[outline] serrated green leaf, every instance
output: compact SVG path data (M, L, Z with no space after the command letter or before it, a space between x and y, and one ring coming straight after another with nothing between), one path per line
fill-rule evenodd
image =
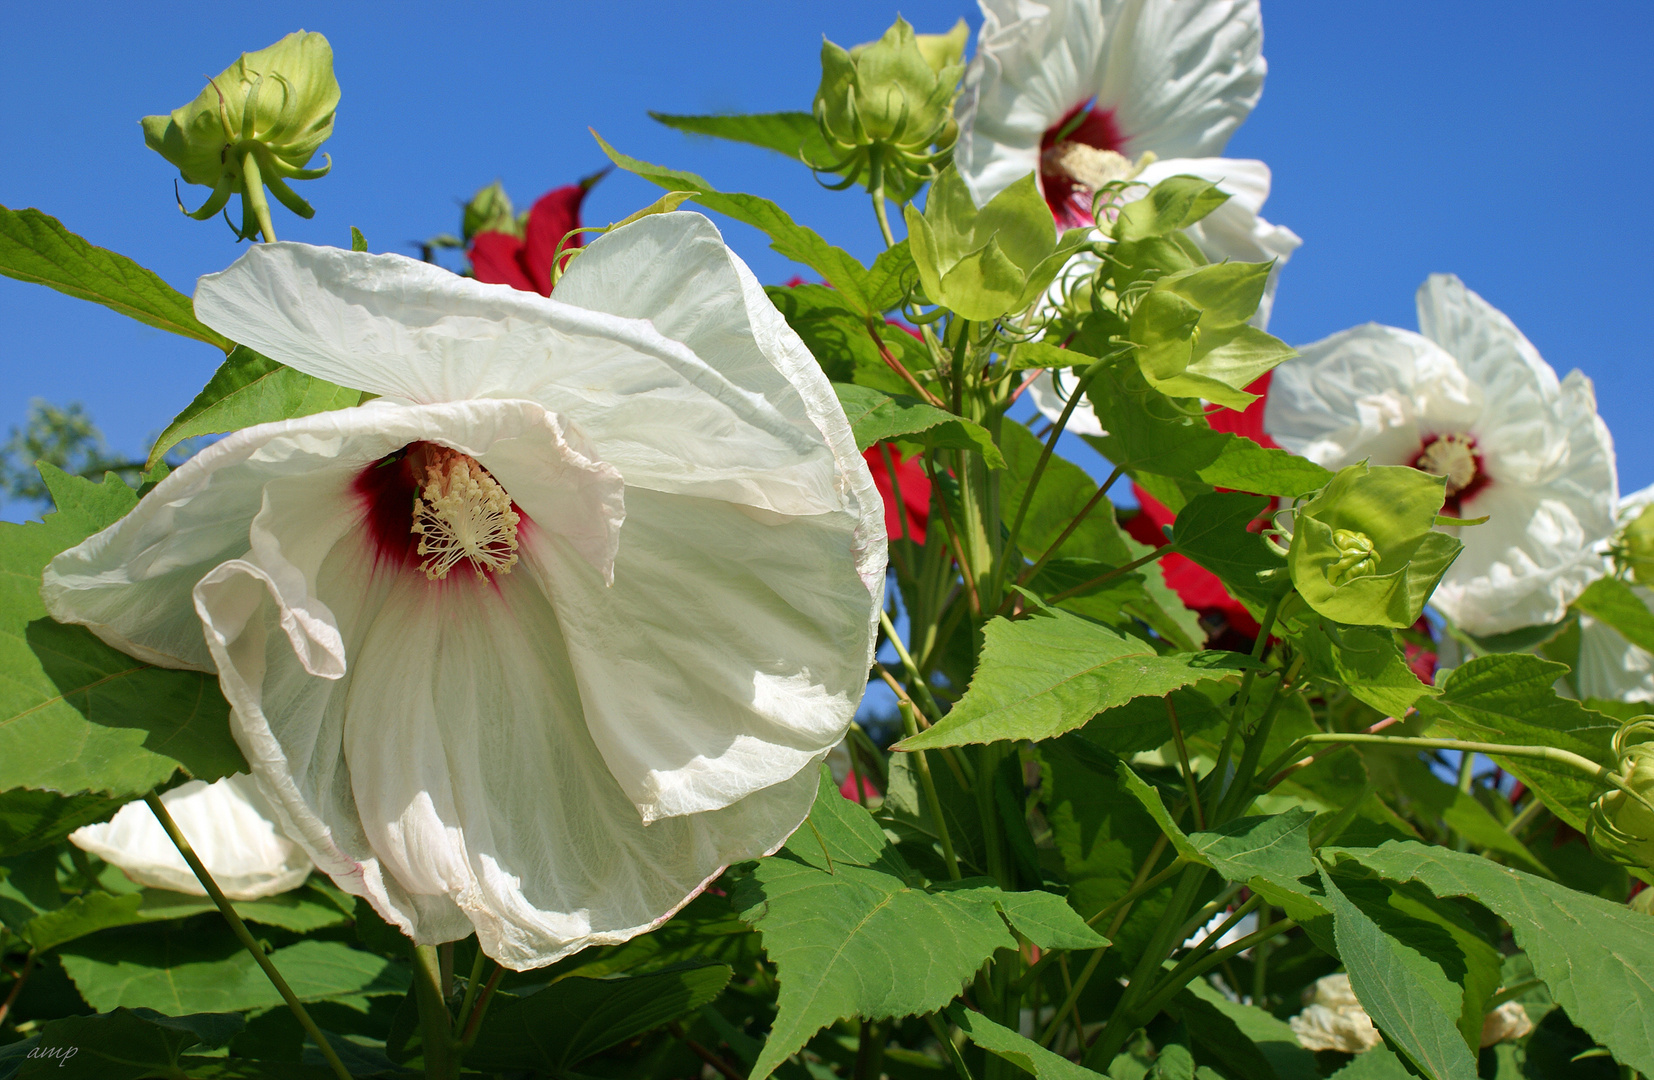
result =
M1262 537L1247 527L1270 506L1268 498L1229 492L1215 492L1194 497L1179 512L1173 524L1173 541L1181 554L1218 577L1233 595L1262 607L1284 587L1284 583L1274 584L1259 577L1285 568L1285 561L1269 547Z
M1174 1000L1169 1009L1188 1028L1191 1040L1205 1051L1208 1058L1222 1062L1228 1072L1241 1080L1317 1080L1320 1074L1313 1054L1298 1043L1289 1025L1260 1008L1231 1001L1203 979L1196 979Z
M1004 739L1049 739L1084 725L1096 714L1136 697L1161 695L1198 681L1236 674L1253 663L1248 657L1222 651L1160 656L1152 646L1056 609L1019 620L996 618L985 626L981 661L965 695L940 723L898 744L898 749L909 750L992 742Z
M1052 893L1037 891L1005 892L997 904L1014 929L1042 949L1095 949L1108 945L1110 941L1085 923L1063 898Z
M731 969L719 963L616 979L566 978L525 997L503 995L490 1006L473 1047L465 1055L466 1066L488 1072L543 1070L560 1076L583 1060L603 1050L693 1012L715 999L731 978Z
M68 295L95 302L148 325L196 339L228 352L234 344L195 318L192 302L156 275L126 257L91 244L63 227L57 219L33 209L17 211L0 206L0 274L24 281L46 285Z
M1619 725L1615 720L1555 694L1554 683L1568 671L1566 666L1523 653L1475 658L1453 671L1442 685L1441 695L1418 702L1419 714L1432 724L1431 732L1474 741L1553 747L1571 751L1604 765L1612 765L1611 740ZM1569 768L1534 759L1494 757L1498 764L1537 793L1549 809L1575 829L1583 831L1597 787L1590 779Z
M70 795L93 793L130 800L167 781L178 768L209 781L247 768L229 732L228 707L212 674L159 669L108 647L83 627L61 625L48 618L39 594L42 570L52 557L110 524L136 505L136 494L112 476L99 485L43 465L42 473L59 509L38 523L0 524L0 700L0 790L26 788Z
M1307 617L1290 636L1307 660L1312 675L1344 684L1356 698L1389 716L1402 717L1422 697L1439 695L1440 689L1421 682L1408 664L1390 629L1386 628L1342 626L1307 612Z
M1380 1045L1358 1055L1347 1065L1332 1075L1331 1080L1412 1080L1416 1075L1387 1047ZM1506 1080L1505 1074L1499 1073L1499 1080Z
M1485 806L1473 796L1441 780L1415 754L1398 754L1392 765L1401 784L1400 797L1405 803L1439 819L1458 835L1475 847L1500 854L1539 875L1554 878L1554 874L1524 845L1507 831Z
M770 149L790 159L815 168L823 168L833 162L834 158L813 115L805 112L729 115L675 115L650 111L648 115L657 122L689 134L715 137Z
M22 927L19 935L39 954L100 930L139 922L142 918L138 910L142 901L136 894L117 896L99 890L72 898L60 908L41 914Z
M1213 431L1201 415L1191 415L1146 383L1134 364L1114 366L1094 377L1086 393L1107 435L1086 438L1112 462L1133 474L1150 474L1259 494L1291 498L1322 487L1332 478L1330 473L1314 463L1281 450L1267 449L1239 435Z
M80 827L107 819L127 800L90 795L64 796L49 791L16 788L0 792L0 856L19 854L55 844Z
M868 269L843 249L830 245L814 231L795 223L785 211L769 200L748 194L720 192L698 175L653 165L620 153L593 133L605 153L620 167L671 191L696 191L695 202L762 230L770 237L773 249L783 256L812 267L846 298L853 309L863 316L883 316L868 288Z
M1039 1080L1097 1080L1101 1075L1058 1055L1015 1032L990 1020L981 1014L956 1004L946 1011L947 1018L960 1028L975 1045Z
M761 860L738 882L731 900L743 919L763 934L765 950L776 967L780 989L776 1019L750 1077L762 1080L824 1026L852 1016L873 1020L934 1012L944 1008L995 949L1016 947L1000 910L1009 895L982 878L930 887L906 862L865 809L841 796L824 769L818 797L807 821L779 854Z
M236 911L247 922L276 927L296 933L307 933L314 930L346 925L351 922L351 914L314 884L302 888L255 900L235 902ZM182 894L159 889L145 889L139 896L142 902L136 914L143 922L182 918L217 911L209 898Z
M1350 978L1352 988L1376 1025L1428 1076L1441 1080L1476 1080L1476 1061L1456 1024L1463 1002L1463 993L1434 962L1409 945L1385 933L1363 910L1350 901L1323 869L1322 882L1333 917L1336 946Z
M911 394L911 387L883 360L876 343L868 332L868 323L835 290L823 285L804 284L796 286L767 286L766 293L794 331L799 335L830 381L857 384L892 394ZM879 335L889 349L906 363L901 339L910 337L899 330L890 327L888 333L882 330Z
M1574 603L1574 607L1617 630L1627 641L1654 653L1654 614L1630 586L1616 578L1604 577L1594 581Z
M1134 753L1158 748L1172 740L1172 732L1164 698L1136 698L1099 714L1076 733L1080 737L1117 756L1128 757ZM1228 717L1199 686L1173 691L1170 696L1181 728L1187 737L1200 731L1226 724ZM1205 686L1217 686L1222 684L1210 683Z
M168 1016L152 1010L120 1008L105 1015L67 1017L46 1023L34 1048L18 1074L19 1080L47 1076L60 1080L143 1080L154 1077L181 1077L187 1075L178 1068L182 1051L197 1046L208 1050L225 1044L246 1025L243 1018L235 1015L207 1014Z
M878 255L868 273L865 290L872 307L880 311L887 311L897 307L918 282L918 271L912 255L908 239L904 238Z
M221 922L198 920L183 923L119 928L71 943L58 953L64 968L84 999L101 1012L122 1006L151 1008L172 1015L201 1011L234 1012L281 1006L282 999L257 964ZM410 983L407 967L336 941L307 940L276 950L270 958L301 1000L345 1000L405 994Z
M1018 545L1031 558L1044 557L1077 515L1095 496L1099 485L1079 466L1053 453L1047 464L1018 532ZM1008 467L1000 480L1000 509L1003 522L1008 530L1023 499L1045 445L1020 423L1004 422L999 441ZM1115 520L1113 504L1104 499L1063 543L1060 551L1063 556L1097 560L1117 567L1136 558Z
M850 423L860 451L884 441L907 436L923 435L922 441L933 448L970 450L980 453L990 468L1004 468L1005 460L988 431L976 423L908 397L888 395L864 386L834 382L834 389Z
M236 346L196 398L171 422L154 443L146 467L153 468L171 448L186 439L199 435L224 433L266 422L290 419L353 406L360 402L362 392L345 388L302 373L241 346Z
M1470 897L1510 925L1518 947L1526 952L1536 973L1568 1016L1623 1063L1645 1073L1654 1073L1654 987L1647 974L1654 969L1654 920L1643 913L1471 855L1441 847L1391 841L1377 848L1325 850L1323 857L1348 857L1390 880L1418 882L1438 897Z

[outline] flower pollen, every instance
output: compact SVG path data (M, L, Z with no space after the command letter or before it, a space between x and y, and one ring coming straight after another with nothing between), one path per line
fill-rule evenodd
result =
M1076 171L1088 174L1090 179L1097 179L1098 166L1105 162L1117 165L1109 155L1120 155L1125 143L1111 109L1097 109L1093 101L1088 100L1074 107L1046 131L1041 139L1040 182L1047 203L1060 226L1066 228L1092 224L1090 195L1099 185L1087 182L1087 176L1076 175ZM1075 146L1108 154L1087 154L1082 150L1076 153Z
M517 561L519 517L508 494L478 461L452 450L432 447L427 456L425 481L420 494L415 497L411 532L420 536L416 553L424 557L419 566L429 580L441 580L463 560L469 562L479 579L486 579L489 573L507 574Z
M1479 457L1475 452L1475 442L1469 437L1450 434L1439 437L1427 444L1413 463L1415 468L1428 473L1446 477L1446 494L1450 497L1458 496L1475 482L1479 474Z

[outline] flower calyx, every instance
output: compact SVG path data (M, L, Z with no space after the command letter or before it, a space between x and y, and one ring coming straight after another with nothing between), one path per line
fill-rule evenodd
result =
M1287 561L1294 588L1317 613L1338 623L1406 628L1414 624L1443 574L1463 547L1457 539L1432 529L1445 497L1443 479L1405 466L1371 467L1361 463L1342 469L1320 492L1296 509Z
M261 50L244 54L209 83L193 101L167 115L146 116L142 121L146 144L178 168L184 181L213 189L203 206L186 214L201 221L220 213L232 195L242 195L243 219L237 235L244 239L262 234L265 240L275 240L264 188L299 217L312 218L314 209L288 186L287 181L319 178L330 170L331 162L319 169L307 168L312 157L331 134L340 92L334 73L332 49L324 35L300 30Z
M951 165L942 171L930 188L922 214L910 205L904 209L911 248L927 298L973 321L989 321L1027 308L1044 293L1069 257L1089 242L1088 229L1069 229L1060 239L1031 173L1007 188L979 209L958 173Z
M1643 509L1623 527L1611 545L1611 553L1619 567L1635 584L1643 586L1654 586L1654 503Z
M825 170L843 176L842 188L862 181L870 191L882 190L898 201L907 201L935 172L958 136L951 105L963 70L962 55L968 29L962 19L947 35L919 35L900 17L880 39L848 50L824 39L821 56L822 76L812 110L825 140L839 160Z
M1586 835L1593 849L1603 858L1629 866L1654 869L1654 799L1654 716L1640 716L1625 723L1615 734L1611 743L1616 762L1612 777L1614 784L1592 801Z

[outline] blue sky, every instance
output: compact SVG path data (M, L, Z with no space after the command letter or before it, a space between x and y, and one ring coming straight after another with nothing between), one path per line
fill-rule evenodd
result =
M329 35L343 92L329 178L298 186L319 211L309 223L276 209L281 238L345 245L355 224L375 250L413 251L413 240L458 227L459 201L498 176L520 204L605 163L586 126L635 156L697 171L723 187L769 195L830 239L869 259L879 244L865 198L822 191L805 169L758 150L691 138L655 125L644 113L807 109L814 91L821 34L847 45L878 36L897 12L885 3L841 0L829 5L757 0L739 3L492 4L485 9L448 4L114 5L26 4L8 13L8 58L0 70L0 205L41 207L90 240L136 258L188 293L196 276L225 267L238 252L222 222L188 222L174 209L171 167L143 147L137 119L182 105L236 56L300 27ZM1267 160L1276 180L1265 214L1305 238L1283 277L1271 331L1298 345L1369 319L1414 329L1413 292L1429 272L1452 271L1512 317L1560 373L1577 366L1591 376L1619 449L1623 490L1654 482L1654 425L1647 421L1654 278L1646 252L1654 221L1646 180L1654 163L1649 78L1654 29L1645 4L1607 0L1575 5L1479 0L1345 4L1263 2L1269 74L1261 104L1229 144L1228 155ZM34 286L0 278L0 434L23 419L30 398L83 402L119 449L136 452L199 390L218 360L215 351ZM655 188L617 173L592 192L587 220L614 221L656 197ZM753 229L720 223L762 280L783 281L795 271ZM899 8L923 32L979 15L961 3L926 0ZM205 189L185 189L192 206Z

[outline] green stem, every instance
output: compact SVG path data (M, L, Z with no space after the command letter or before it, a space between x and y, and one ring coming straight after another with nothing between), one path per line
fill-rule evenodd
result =
M1131 562L1110 570L1099 576L1060 592L1046 600L1046 604L1055 605L1073 596L1087 592L1107 582L1176 551L1176 544L1168 543Z
M869 149L870 194L881 233L888 248L895 246L895 241L887 217L884 181L880 147L875 143Z
M1105 1068L1121 1050L1137 1025L1134 1020L1140 1000L1151 992L1150 981L1180 938L1174 940L1183 920L1205 880L1207 868L1196 865L1186 867L1182 878L1151 938L1130 977L1127 987L1102 1031L1084 1058L1085 1067L1096 1069L1099 1061Z
M1285 918L1223 948L1212 952L1204 959L1184 970L1181 966L1156 989L1153 996L1137 1011L1137 1015L1149 1019L1161 1011L1187 984L1233 956L1282 934L1298 925L1294 919Z
M1267 965L1272 945L1270 941L1264 941L1255 946L1253 952L1253 973L1252 1002L1257 1007L1267 1009ZM1270 907L1266 904L1259 911L1259 925L1267 924L1271 913Z
M1078 1000L1101 961L1106 947L1099 947L1092 952L1079 976L1073 983L1039 1040L1040 1045L1048 1048L1056 1035L1068 1014L1077 1007ZM1077 1039L1083 1044L1083 1027L1076 1030Z
M853 1080L877 1080L881 1076L885 1041L884 1026L880 1023L863 1019L860 1024L858 1046L852 1074Z
M1256 677L1256 669L1250 669L1243 675L1240 688L1237 692L1235 706L1207 784L1205 796L1208 802L1221 806L1226 793L1223 786L1234 744L1244 720L1245 712ZM1280 594L1271 600L1265 612L1252 652L1253 658L1261 660L1262 653L1286 594Z
M923 794L929 811L934 820L946 867L951 880L960 880L961 876L954 847L942 811L934 780L925 751L919 750L913 752ZM918 731L913 705L908 701L898 701L906 736L911 738L917 735Z
M1531 979L1506 987L1489 999L1486 1005L1486 1011L1490 1012L1501 1005L1545 984L1541 979Z
M895 649L910 679L917 701L932 723L941 722L942 714L927 684L889 617L888 613L881 608L879 617L881 626L887 638Z
M454 1023L454 1028L461 1031L465 1029L481 986L481 976L487 957L478 946L467 981L466 989Z
M1225 798L1220 804L1214 819L1214 825L1221 825L1240 815L1250 803L1255 772L1279 712L1289 695L1288 688L1294 681L1304 662L1304 657L1300 655L1272 689L1271 695L1255 731L1247 738L1245 748L1236 770L1235 782Z
M339 1080L350 1080L350 1075L326 1038L231 904L181 831L158 795L150 793L144 799L243 947L250 953L286 1003L304 1030L312 1039Z
M942 1047L960 1080L975 1080L956 1045L952 1039L946 1025L934 1013L926 1014L925 1019L934 1036Z
M31 948L26 957L24 963L4 1001L0 1003L0 1024L4 1023L6 1018L21 992L30 975L34 969L38 959L36 950Z
M1544 812L1545 808L1543 801L1530 793L1529 802L1512 819L1506 826L1506 830L1510 835L1517 836L1540 814Z
M276 238L267 201L265 197L262 177L255 150L249 149L242 155L243 177L243 198L253 214L259 226L265 242L274 242Z
M498 985L506 970L503 966L496 963L494 970L478 997L477 1003L468 1023L464 1029L460 1041L460 1053L462 1054L473 1046L480 1032L482 1023Z
M414 990L421 1025L425 1074L428 1080L452 1080L458 1073L451 1017L441 991L440 963L436 947L431 945L416 945L414 952Z
M1205 831L1206 824L1198 793L1198 785L1190 761L1185 742L1170 692L1164 698L1165 707L1173 735L1180 766L1184 776L1197 829Z
M1018 584L1023 584L1033 579L1092 512L1106 497L1113 484L1123 475L1123 469L1117 466L1100 487L1035 563L1017 577Z

